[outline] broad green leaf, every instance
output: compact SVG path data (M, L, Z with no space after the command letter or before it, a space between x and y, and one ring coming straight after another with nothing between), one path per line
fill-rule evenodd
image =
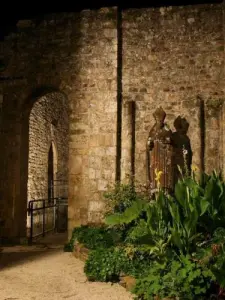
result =
M200 216L202 216L207 210L210 204L206 199L202 198L200 200Z
M138 200L140 201L136 201L121 214L117 213L110 215L105 218L105 223L108 225L115 225L128 224L134 220L136 220L139 216L146 208L146 203L143 203L145 202Z
M182 207L185 207L186 195L187 197L186 192L186 187L184 183L185 182L179 181L178 182L175 186L175 196L177 200Z

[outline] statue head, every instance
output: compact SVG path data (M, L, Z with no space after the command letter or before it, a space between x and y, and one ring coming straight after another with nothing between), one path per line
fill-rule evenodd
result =
M174 124L174 126L177 132L181 133L182 134L187 134L188 128L189 128L189 124L186 119L187 118L181 118L183 117L179 116L175 119Z
M156 121L156 123L159 127L163 127L165 118L166 116L166 114L162 107L161 106L157 108L153 114L154 117Z

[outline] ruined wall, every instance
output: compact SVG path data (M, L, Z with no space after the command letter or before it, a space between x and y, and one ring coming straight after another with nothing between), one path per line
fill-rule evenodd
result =
M59 93L51 93L39 99L34 105L31 111L29 121L29 153L28 176L28 200L39 199L48 199L48 155L51 144L53 144L53 158L54 180L60 180L59 184L67 186L68 182L68 138L69 134L68 119L68 101L65 96ZM57 195L62 197L64 195Z
M219 122L220 100L224 98L225 85L224 78L224 42L223 29L224 23L222 5L198 5L194 6L150 8L146 9L129 9L123 12L123 87L124 117L123 134L124 138L122 162L126 168L122 174L129 173L127 137L129 140L129 115L126 111L126 101L134 101L136 106L136 113L135 122L136 126L135 139L135 167L136 179L143 181L146 177L145 150L148 133L154 122L152 114L158 105L161 105L168 115L166 121L174 131L173 122L178 115L184 115L190 124L188 135L191 139L192 149L194 153L193 163L199 167L205 163L206 172L221 166L221 161L218 156L220 152L220 137L221 133ZM204 162L201 161L205 152Z

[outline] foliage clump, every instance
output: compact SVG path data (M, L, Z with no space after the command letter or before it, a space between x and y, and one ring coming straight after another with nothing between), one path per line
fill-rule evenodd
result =
M68 252L72 252L74 250L74 246L76 242L76 241L82 244L89 249L94 250L92 249L103 248L108 248L115 245L119 242L121 238L119 232L118 232L112 228L106 227L108 226L95 227L87 225L82 225L82 226L74 228L70 242L65 245L64 250Z
M189 300L193 299L223 299L225 291L225 184L221 175L213 171L211 175L203 173L198 180L193 170L189 175L181 176L175 187L173 195L167 193L159 187L153 198L150 199L145 189L138 188L133 185L116 184L114 188L105 194L108 210L105 216L105 224L101 227L82 227L74 229L70 247L76 240L92 250L85 264L85 272L89 280L108 281L118 281L122 275L131 275L136 278L136 284L133 291L138 299L147 300L164 298Z

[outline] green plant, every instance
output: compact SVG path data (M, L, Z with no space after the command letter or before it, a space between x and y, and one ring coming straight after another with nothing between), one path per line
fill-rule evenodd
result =
M134 291L140 299L154 299L154 296L165 297L176 297L187 300L192 299L209 299L211 294L223 295L225 284L225 255L224 251L225 237L225 185L220 174L214 172L210 175L203 173L198 181L194 172L182 176L176 185L174 195L168 195L159 187L154 199L149 200L145 194L136 192L133 186L118 186L109 196L112 205L105 218L105 229L115 231L120 236L111 243L107 240L107 236L101 235L99 231L94 230L76 239L88 244L90 249L96 249L89 257L85 267L85 272L90 280L111 281L117 280L121 274L131 275L138 279Z
M127 275L131 275L137 278L145 276L147 276L149 271L149 267L150 269L153 261L152 257L149 253L149 249L144 245L143 245L124 244L126 245L121 246L121 247L125 254L127 258L127 259L123 265L122 272Z
M154 201L146 201L145 197L141 198L140 196L133 199L129 206L124 210L107 215L105 221L108 226L123 226L127 229L125 240L134 243L140 243L149 245L150 251L155 252L162 256L169 244L176 247L178 251L185 254L195 252L196 250L196 243L203 240L208 230L214 229L220 225L225 225L225 186L220 176L214 172L210 176L206 174L202 176L200 181L197 181L193 171L190 176L184 176L176 183L174 195L166 195L164 191L159 188Z
M73 231L70 239L69 242L67 242L64 246L64 252L73 252L74 248L74 245L76 237L76 233L75 228Z
M199 247L196 252L197 253L193 253L193 257L202 264L206 265L212 272L215 276L217 284L222 288L225 289L225 228L217 228L213 234L211 239L210 239L199 245Z
M84 270L89 280L94 281L119 281L120 276L124 274L133 276L138 277L137 278L148 274L148 269L151 265L151 260L150 256L147 256L145 252L141 248L135 247L132 245L123 245L125 246L114 247L106 249L98 249L91 252L85 264Z
M103 248L107 248L112 246L120 242L121 238L121 236L120 232L112 228L109 228L105 226L97 227L90 226L86 225L82 225L82 226L75 228L74 228L71 239L70 240L64 247L64 251L70 252L74 250L74 245L76 241L83 244L83 245L89 249Z
M135 202L140 199L147 198L146 189L141 185L136 185L136 187L132 184L126 184L117 182L111 187L110 187L108 191L104 193L104 196L107 201L107 208L106 215L114 213L121 213L123 212Z
M190 176L186 176L179 180L175 187L174 197L169 196L168 206L172 217L171 235L171 240L178 249L184 253L191 253L196 250L196 243L203 240L205 235L210 234L218 227L225 226L225 185L220 174L218 175L215 171L210 175L203 173L198 182L194 173Z
M225 227L225 184L222 177L221 173L217 174L214 170L211 175L206 174L202 174L199 183L204 192L202 196L203 201L208 204L207 209L205 214L201 216L200 220L200 224L205 230L211 234L215 231L216 228L221 227Z
M129 230L124 241L138 245L143 245L143 249L149 254L159 256L163 256L167 246L169 242L170 237L168 233L168 216L165 209L165 198L163 193L160 193L156 202L147 202L143 199L139 199L132 203L132 205L126 209L123 213L117 213L109 215L105 218L106 224L111 226L129 224L130 226Z
M160 299L167 297L176 298L184 300L204 299L207 292L210 287L211 281L215 278L211 271L204 266L200 266L195 262L191 261L189 256L185 256L181 255L175 260L163 264L155 263L152 266L147 277L141 278L138 279L132 293L134 293L137 295L138 299L149 300L154 300L156 295Z
M124 265L127 263L128 259L124 252L119 248L110 248L108 249L98 249L91 252L85 264L84 271L90 281L110 281L114 282L119 281L119 277L121 273L124 268Z
M201 188L193 177L186 177L181 180L179 180L175 187L174 197L168 196L168 208L170 212L172 221L170 229L171 233L171 242L183 253L191 253L195 248L196 242L201 236L201 232L198 232L197 227L200 216L204 214L207 209L209 203L204 200L200 198L201 194Z

